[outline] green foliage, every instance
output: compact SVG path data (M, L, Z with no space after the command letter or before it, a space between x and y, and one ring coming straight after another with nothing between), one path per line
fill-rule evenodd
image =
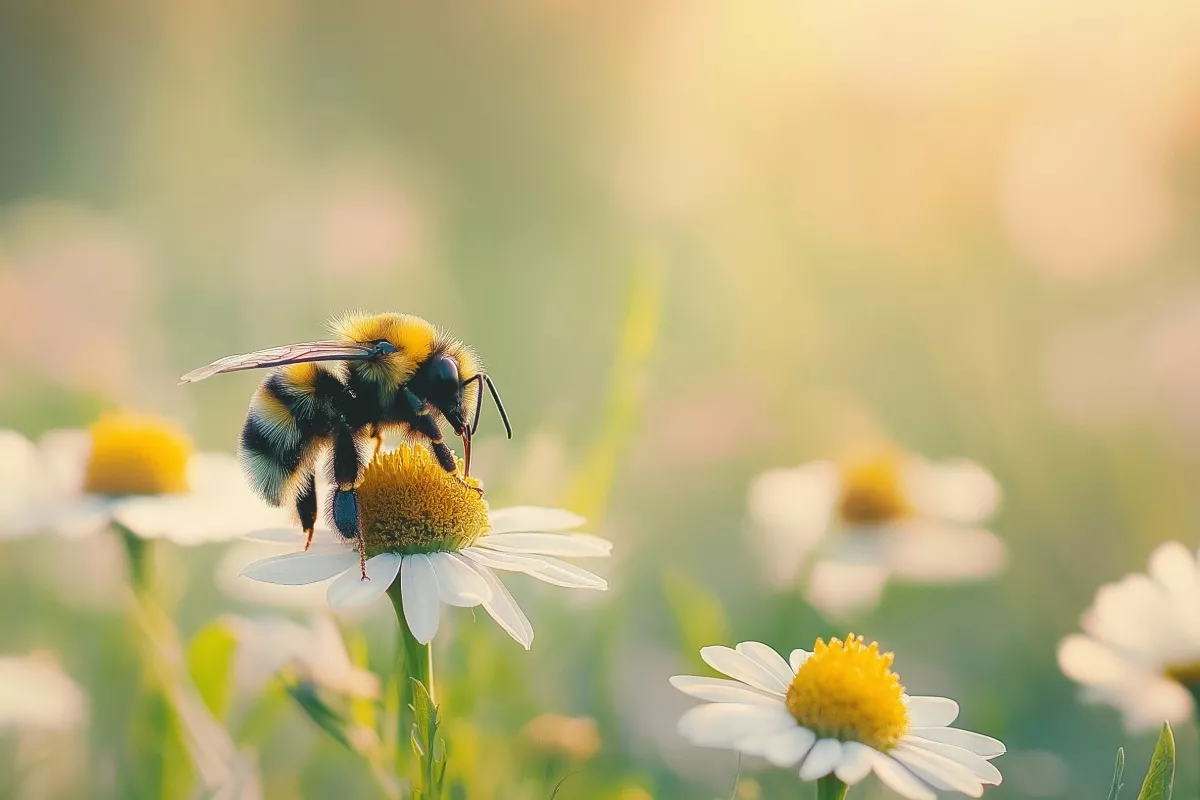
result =
M680 569L667 569L663 576L663 592L680 634L682 652L690 654L698 654L701 647L728 640L728 620L721 600L703 584Z
M413 800L441 800L447 764L447 757L445 745L438 735L441 724L440 713L424 684L416 678L411 678L413 724L411 734L411 743L418 765L418 769L413 790Z
M310 719L335 740L349 750L355 750L348 734L348 727L345 718L322 700L310 683L288 683L286 687L288 692Z
M1152 756L1149 769L1137 800L1171 800L1175 768L1175 744L1173 734L1169 724L1164 723Z
M193 638L187 650L187 666L189 675L205 704L217 719L223 719L227 716L233 693L233 670L237 647L237 639L224 622L218 621L203 627Z
M1107 800L1117 800L1121 789L1123 786L1122 781L1125 759L1124 748L1118 748L1115 761L1113 780Z

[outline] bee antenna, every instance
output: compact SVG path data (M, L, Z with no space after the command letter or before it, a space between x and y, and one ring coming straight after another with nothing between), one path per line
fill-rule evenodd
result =
M508 439L512 439L512 429L501 399L496 388L494 383L488 374L483 373L481 378L485 381L506 429Z
M483 399L483 375L480 373L465 381L463 385L465 387L472 383L478 383L478 389L476 405L474 411L472 423L469 429L472 436L476 433L479 422Z

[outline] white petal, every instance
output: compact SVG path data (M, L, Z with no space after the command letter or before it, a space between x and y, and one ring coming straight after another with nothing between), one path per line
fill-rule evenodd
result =
M842 743L834 739L821 739L816 742L799 768L799 777L805 781L811 781L823 777L833 771L842 761Z
M1073 634L1066 637L1060 642L1058 650L1058 663L1063 673L1075 681L1089 685L1101 685L1123 683L1135 679L1140 669L1124 659L1107 646L1089 637L1078 634Z
M835 560L821 560L813 569L804 593L807 600L826 615L833 618L844 618L873 608L880 600L890 572L883 563L851 563ZM846 539L849 534L845 534L839 539Z
M907 698L910 726L930 727L945 726L953 722L959 712L959 705L952 699L937 697L913 696Z
M449 553L433 553L428 556L436 574L440 601L449 605L461 607L473 607L491 599L492 593L486 581L473 569L455 554Z
M440 613L439 590L438 580L429 556L421 554L404 557L400 570L402 597L405 619L412 634L422 644L428 644L435 636L439 626Z
M482 605L499 626L526 649L530 648L534 636L534 632L530 622L507 589L488 567L477 564L469 564L487 583L491 592L491 599Z
M791 768L805 756L816 741L816 734L804 727L796 726L777 733L772 739L763 752L766 759L775 766L783 768Z
M588 589L604 591L609 587L606 580L584 569L548 556L539 556L539 560L545 565L527 574L549 584L570 588Z
M461 549L460 554L479 564L492 569L530 574L544 568L547 564L542 559L528 555L503 553L474 546Z
M117 501L109 497L90 495L77 495L58 502L45 518L45 527L70 540L85 539L100 532L111 524L113 511Z
M709 646L701 649L700 654L702 659L716 670L759 689L782 696L787 690L787 684L780 680L771 672L747 656L731 648L720 646Z
M255 562L245 567L241 574L249 578L264 582L285 585L302 585L326 580L358 564L358 555L352 551L344 550L340 553L320 552L307 552L291 553L269 557Z
M915 582L938 583L951 583L982 580L994 576L1006 566L1008 558L1006 544L991 531L932 521L899 523L889 535L886 543L888 563L896 578Z
M329 585L326 597L332 607L348 607L369 605L382 597L393 583L400 568L401 556L393 553L384 553L370 558L366 565L368 580L363 580L355 559L354 568L347 571Z
M572 557L602 557L611 555L612 545L610 541L589 534L577 533L572 534L552 533L511 533L509 534L495 534L483 537L476 542L478 546L503 552Z
M279 544L303 546L306 537L303 532L295 528L265 528L251 531L243 536L244 540L273 544Z
M981 521L994 513L1000 501L1000 487L990 472L977 463L964 459L951 460L934 463L914 458L905 463L904 480L906 493L915 507L925 516L961 523L973 523Z
M889 751L889 755L904 765L916 775L936 788L959 792L970 797L981 797L983 792L983 785L968 769L944 757L927 750L922 750L902 742Z
M886 755L872 749L870 755L874 771L881 781L894 791L911 800L936 800L936 794L920 779L898 762Z
M795 721L782 705L774 707L743 704L716 703L702 705L691 709L682 716L678 724L679 733L697 746L720 747L730 747L735 740L746 736L776 732L795 726Z
M978 733L955 728L941 727L911 727L909 733L927 740L939 742L966 750L986 759L994 758L1005 753L1006 749L1005 745L997 739Z
M802 649L795 649L790 653L789 660L789 665L793 673L796 673L811 654L810 652Z
M779 695L767 694L738 681L692 676L671 676L670 681L674 687L687 695L711 702L777 705L781 702Z
M983 784L998 785L1002 779L1002 775L996 767L984 758L974 753L955 746L923 738L909 733L902 738L901 742L924 751L936 754L949 760L963 767ZM955 730L947 728L935 730Z
M786 686L794 679L794 673L788 663L773 648L758 642L748 641L740 643L735 647L736 651L752 659L773 675Z
M844 742L842 746L843 754L842 762L835 769L835 776L848 785L854 785L870 774L872 767L871 748L858 742Z
M517 532L545 532L563 530L579 527L585 523L585 518L566 510L531 506L518 506L498 509L490 513L492 533L497 534Z

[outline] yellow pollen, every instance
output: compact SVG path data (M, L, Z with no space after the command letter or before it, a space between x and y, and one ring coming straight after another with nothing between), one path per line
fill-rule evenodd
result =
M904 690L897 675L890 670L895 654L880 652L876 642L866 646L862 637L850 633L845 642L833 637L828 644L818 638L813 652L801 666L787 692L786 705L799 724L815 732L819 736L859 742L884 752L895 745L908 730L908 711L901 698Z
M841 520L848 524L878 524L903 518L911 515L913 510L905 495L902 479L902 463L898 457L890 454L883 454L869 459L848 463L842 467L842 490L838 505L838 514Z
M1164 670L1164 674L1169 678L1177 682L1190 689L1196 688L1200 688L1200 661L1193 661L1193 662L1177 665L1169 666Z
M106 495L153 495L187 492L187 464L193 449L190 439L174 424L154 416L118 413L104 415L90 427L91 449L86 469L83 489L84 493Z
M448 473L439 464L428 449L422 446L406 444L394 451L377 455L368 466L357 489L361 527L367 554L372 555L384 552L412 553L459 550L470 545L490 530L488 508L477 489L481 484L474 478L463 479L460 473Z

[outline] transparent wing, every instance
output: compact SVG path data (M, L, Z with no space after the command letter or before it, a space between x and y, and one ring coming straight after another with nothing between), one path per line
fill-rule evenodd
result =
M231 355L217 360L206 366L194 370L181 377L181 383L196 382L220 373L281 366L294 363L337 360L364 360L379 355L376 347L329 341L319 341L279 346L245 354Z

